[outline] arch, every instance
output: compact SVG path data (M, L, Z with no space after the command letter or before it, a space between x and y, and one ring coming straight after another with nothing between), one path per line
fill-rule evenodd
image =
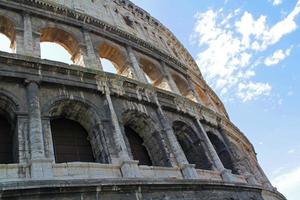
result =
M171 165L164 141L163 137L160 132L160 130L156 123L152 120L150 116L149 116L144 113L136 111L125 111L122 116L122 122L124 126L123 129L125 136L132 133L137 135L143 140L138 144L142 144L146 149L151 161L151 164L155 166L161 166L170 167ZM130 137L126 137L127 144L132 143L129 141ZM137 153L132 151L135 149L129 148L131 150L131 154L134 155Z
M140 66L145 74L150 80L148 80L152 85L157 87L163 89L170 91L170 88L167 81L164 76L164 75L161 70L161 67L159 63L153 59L152 59L140 54L139 57L139 62Z
M74 64L81 65L83 66L83 60L79 43L75 37L73 35L66 31L58 28L52 27L46 27L48 28L43 28L40 30L41 34L40 38L40 42L52 42L57 44L61 46L71 55L71 59Z
M138 160L139 161L139 165L145 165L152 166L152 161L151 159L148 151L143 144L144 142L142 138L129 126L124 125L126 126L124 126L125 133L129 143L132 155L134 160Z
M123 72L127 67L128 63L126 53L121 50L121 47L118 46L108 42L104 42L106 43L103 43L98 46L98 50L99 56L100 58L109 60L112 63L116 70L118 75L119 73L121 76Z
M222 140L215 134L210 131L208 131L207 134L217 153L219 157L225 168L231 170L233 174L238 174L238 172L235 168L230 154Z
M10 47L15 53L16 47L16 31L14 23L9 19L5 17L0 15L0 33L4 34L10 41L11 42Z
M101 115L97 113L97 108L87 100L82 100L78 97L73 97L75 98L70 99L66 97L58 97L44 105L43 112L43 116L48 117L52 120L59 119L71 120L77 123L85 130L81 132L86 132L88 136L92 149L94 157L96 162L107 163L111 162L108 151L107 143L105 139L103 127L101 123Z
M55 158L56 163L73 162L94 162L95 160L92 150L90 142L88 140L88 134L86 131L78 122L64 118L57 118L50 121L51 126L51 130L53 142Z
M195 97L188 82L183 75L180 74L174 71L172 71L171 74L178 89L181 94L186 97L194 101L196 101Z
M0 164L5 164L16 163L18 160L18 152L17 141L15 141L16 136L15 138L16 120L16 113L18 109L18 107L14 100L5 94L3 94L0 90Z
M182 149L185 154L187 159L190 164L195 164L196 168L200 169L211 170L212 168L212 164L209 160L201 143L201 141L199 137L192 127L185 123L186 122L178 121L174 121L172 127L179 143Z

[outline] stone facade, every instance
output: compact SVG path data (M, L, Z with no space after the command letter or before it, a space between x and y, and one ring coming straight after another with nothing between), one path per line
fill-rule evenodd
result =
M0 199L109 199L164 200L171 199L236 200L240 199L263 200L280 200L285 199L271 184L258 164L254 149L246 137L230 121L223 104L204 81L198 68L190 55L169 30L143 10L127 0L33 0L0 0L0 32L6 35L10 40L15 53L0 52L0 116L9 121L10 131L7 136L12 138L10 155L13 162L0 163ZM94 162L84 162L79 159L72 162L57 162L58 151L70 151L66 156L80 148L73 144L74 149L68 150L58 145L52 129L54 119L66 119L77 123L85 130L92 152ZM60 44L71 54L74 66L52 61L40 59L40 42L52 42ZM128 129L136 132L142 143L138 148L143 148L152 164L141 166L137 156L146 156L134 151L137 147L128 136ZM106 58L116 66L117 74L103 72L100 58Z

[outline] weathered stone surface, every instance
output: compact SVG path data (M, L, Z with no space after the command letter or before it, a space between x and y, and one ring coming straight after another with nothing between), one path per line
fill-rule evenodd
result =
M222 103L211 89L207 86L189 53L165 27L143 10L126 0L99 0L95 1L63 0L18 0L12 1L0 0L0 32L8 36L16 53L12 54L0 52L0 115L6 118L12 126L11 134L6 137L12 137L13 163L0 163L0 199L102 199L173 200L244 200L281 200L285 199L270 183L258 163L252 145L240 130L231 123ZM74 121L84 130L95 162L83 162L83 159L55 163L58 155L55 148L62 148L65 156L78 151L81 141L73 145L71 149L64 149L52 134L51 123L53 119L66 119ZM74 65L40 59L40 43L46 41L61 44L71 55ZM103 72L99 57L110 60L116 68L117 75ZM152 166L139 165L142 160L136 160L136 149L143 149L143 156L148 155ZM134 141L126 137L126 126L140 137Z

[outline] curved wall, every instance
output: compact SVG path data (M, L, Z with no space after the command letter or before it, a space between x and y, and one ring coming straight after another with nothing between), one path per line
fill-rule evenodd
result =
M90 199L197 199L201 196L205 199L285 199L272 186L257 162L255 152L250 142L230 121L223 105L215 94L206 84L190 55L167 29L143 10L128 1L82 1L0 0L0 32L10 38L15 54L0 52L0 115L8 120L13 128L9 134L14 139L11 145L14 164L0 164L1 198L54 199L60 198L73 199L79 198ZM90 147L77 149L91 149L95 162L73 162L55 163L55 148L61 148L53 143L54 131L50 124L53 119L64 119L71 120L81 126L87 133L86 146L89 142ZM40 43L45 41L57 43L62 46L71 54L74 65L68 65L58 62L40 59ZM141 148L133 145L131 138L126 136L128 127L139 135L140 144L145 148L151 166L141 165L134 158L134 149ZM103 72L100 58L108 59L115 65L117 75ZM72 153L72 150L62 148L61 152ZM62 144L68 144L67 138Z

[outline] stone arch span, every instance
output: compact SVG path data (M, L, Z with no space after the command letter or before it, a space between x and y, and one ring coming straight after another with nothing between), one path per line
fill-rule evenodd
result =
M144 113L137 111L128 110L123 113L122 116L123 131L125 132L125 128L129 128L135 132L143 140L142 143L146 149L148 153L151 160L152 165L157 166L161 166L170 167L171 165L169 157L167 151L165 142L161 132L161 128L154 121L150 116ZM129 144L128 138L126 137L127 144ZM132 149L130 148L130 149L132 153Z
M202 144L200 138L194 129L190 125L185 122L181 121L174 121L172 125L173 130L180 145L186 157L190 164L195 164L196 168L200 169L211 170L213 167L212 163L211 163L206 154Z
M10 40L11 44L10 43L10 47L14 52L16 49L16 30L15 25L13 21L1 15L0 16L0 33L4 34Z
M8 94L1 91L0 92L0 164L4 164L17 163L19 159L19 155L18 148L19 150L16 134L17 134L16 130L17 122L17 116L16 116L19 109L19 107L15 99Z
M93 153L96 162L103 163L110 163L111 161L108 150L107 143L105 139L103 126L101 122L102 117L97 111L97 107L85 100L84 101L79 98L74 98L70 99L70 98L59 97L49 102L44 107L43 112L43 116L47 117L51 120L59 119L70 120L79 124L87 133L88 137L87 139L90 143Z
M40 38L40 42L52 42L57 44L63 47L71 56L71 60L72 60L74 64L82 65L83 66L84 65L80 45L78 41L73 34L70 33L62 29L54 27L45 27L47 28L42 28L40 31L41 35Z

